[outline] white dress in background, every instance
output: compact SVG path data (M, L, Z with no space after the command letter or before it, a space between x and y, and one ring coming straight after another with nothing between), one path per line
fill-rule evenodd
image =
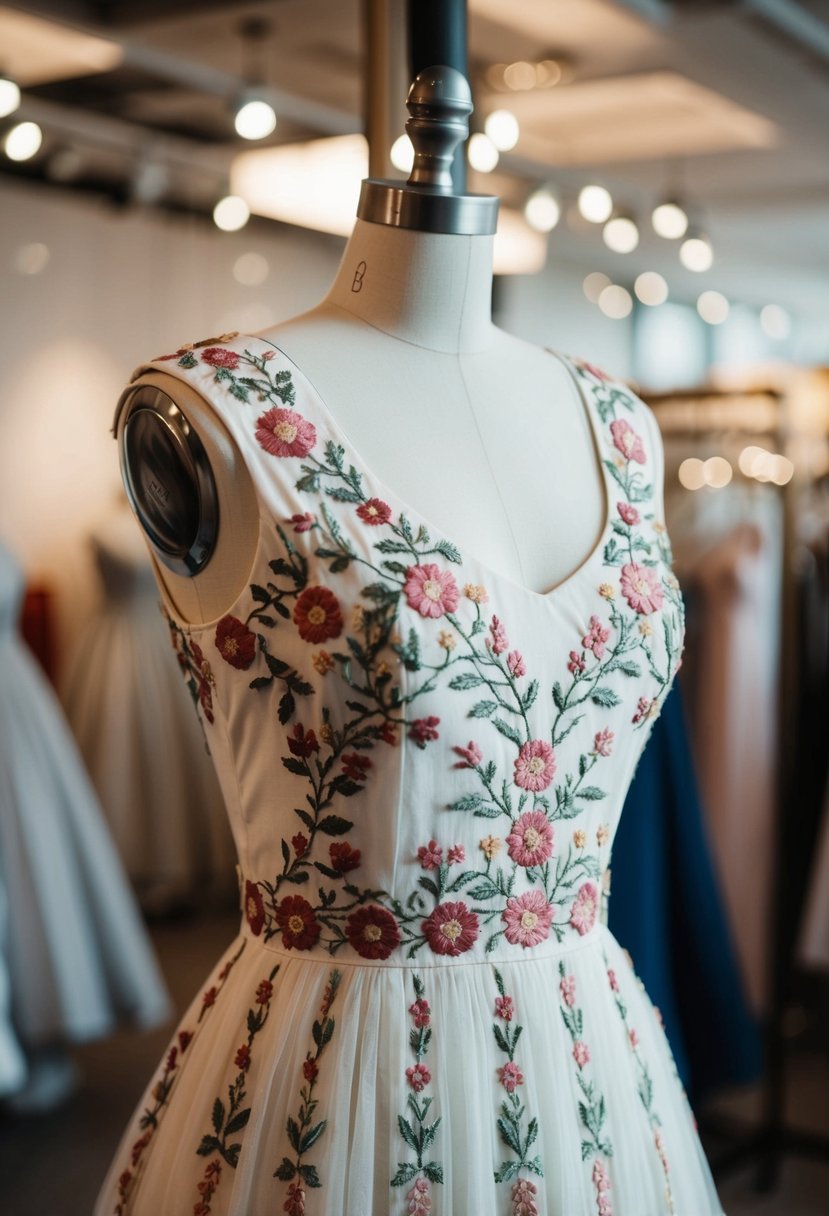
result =
M104 592L103 606L90 617L70 663L64 697L66 712L127 872L144 909L155 914L192 901L203 907L210 897L236 898L235 853L224 807L202 729L196 719L173 652L170 631L159 610L158 594L144 540L129 510L119 510L93 534L92 545Z
M10 980L11 1019L26 1052L105 1036L124 1018L146 1027L155 1025L170 1016L169 1000L146 931L60 706L42 672L17 633L16 624L23 592L22 572L10 553L0 544L0 883L7 895L6 955Z

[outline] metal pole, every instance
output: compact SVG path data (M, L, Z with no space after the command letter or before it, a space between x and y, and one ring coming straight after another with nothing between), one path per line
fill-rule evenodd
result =
M369 177L383 179L388 178L394 173L389 154L393 142L404 133L406 117L405 100L410 82L407 78L406 29L399 0L363 0L364 43L366 51L364 77L363 110L365 117L365 131L369 147Z
M408 0L409 55L412 80L420 71L433 66L444 65L457 69L469 80L466 0ZM456 151L452 173L455 194L464 194L466 190L466 174L465 145Z

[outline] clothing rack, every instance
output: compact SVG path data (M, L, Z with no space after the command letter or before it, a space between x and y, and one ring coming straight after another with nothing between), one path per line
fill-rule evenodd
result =
M829 1137L789 1126L785 1114L787 1086L785 1017L795 969L793 955L801 905L792 876L793 843L787 827L798 757L796 724L799 689L797 655L797 591L793 559L797 538L797 481L793 479L783 487L769 483L782 500L781 577L781 627L778 680L777 763L769 949L771 961L766 1012L763 1025L764 1066L761 1084L761 1114L758 1124L747 1126L732 1119L708 1118L708 1129L728 1142L726 1148L712 1159L712 1168L718 1178L752 1162L756 1167L756 1188L765 1193L776 1188L785 1156L792 1155L829 1159ZM665 437L696 441L725 439L750 443L764 438L785 454L789 439L785 398L776 390L729 392L702 390L695 392L644 395L654 410Z

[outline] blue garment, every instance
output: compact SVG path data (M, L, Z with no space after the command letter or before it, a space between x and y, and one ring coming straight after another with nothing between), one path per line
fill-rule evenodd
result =
M676 686L667 697L632 782L615 840L608 926L630 954L650 996L660 1010L682 1080L694 1101L720 1087L756 1080L763 1066L760 1027L749 1009L706 834L704 815L693 766L681 694Z

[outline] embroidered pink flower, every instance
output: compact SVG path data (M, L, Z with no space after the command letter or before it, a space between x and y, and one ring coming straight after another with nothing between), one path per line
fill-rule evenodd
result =
M519 1066L514 1061L510 1061L503 1066L498 1068L497 1071L499 1080L508 1093L513 1093L516 1088L524 1083L524 1077Z
M590 1052L587 1044L580 1040L574 1042L572 1052L573 1056L579 1068L583 1068L590 1060Z
M601 369L595 365L586 361L577 358L575 361L578 367L603 382L609 382L612 378Z
M424 870L430 871L438 868L443 858L443 850L436 840L432 839L424 846L420 846L417 851L417 855L421 865Z
M438 738L439 734L436 728L440 721L438 716L429 715L429 716L413 720L410 725L409 736L419 748L424 748L427 742Z
M406 1212L408 1216L430 1216L432 1207L429 1183L425 1178L421 1177L416 1180L413 1186L406 1195L407 1203Z
M521 815L514 824L510 833L506 838L509 856L519 865L527 867L539 865L548 859L553 850L554 842L553 827L542 811L529 811Z
M605 1164L598 1158L594 1164L592 1175L597 1194L597 1216L613 1216L612 1201L610 1194L610 1183Z
M490 635L486 640L487 647L491 649L494 654L498 655L508 649L509 643L503 624L497 615L493 615L490 624Z
M608 969L608 977L611 989L615 992L619 993L619 983L614 969Z
M303 513L294 513L286 522L291 524L295 533L303 533L310 530L316 521L315 516L309 512Z
M416 1028L424 1028L429 1026L430 1022L430 1007L428 1001L423 998L418 998L413 1004L409 1006L408 1012L411 1014Z
M465 851L465 847L461 844L455 844L454 846L450 847L447 853L447 861L450 865L460 863L464 861L466 856Z
M580 935L585 935L594 927L598 909L598 891L594 883L586 882L581 886L571 907L570 923Z
M629 1032L629 1039L631 1047L635 1049L639 1045L639 1040L638 1033L635 1028L631 1028Z
M354 910L346 922L345 931L350 943L361 957L374 960L387 958L400 942L401 938L397 923L393 915L379 905L370 905Z
M510 1216L539 1216L539 1210L534 1198L537 1194L537 1187L528 1179L519 1179L513 1185L511 1193L511 1202L512 1206Z
M371 526L378 526L387 522L391 517L392 512L390 506L379 498L373 496L357 507L356 513L361 520Z
M242 670L247 670L254 660L256 651L256 635L240 620L228 614L220 620L217 626L215 636L215 644L223 659L233 667Z
M433 562L409 567L406 572L406 577L403 589L408 605L417 610L423 617L438 618L455 609L459 601L459 589L451 572L442 569Z
M513 998L509 995L495 997L495 1015L506 1022L510 1022L514 1015L514 1005Z
M329 847L329 854L332 868L342 875L359 867L361 859L361 851L353 848L347 841L332 843Z
M276 457L306 456L316 444L316 430L313 424L291 409L274 407L264 413L257 419L255 435L261 447L270 454Z
M607 728L604 728L595 734L594 739L594 752L603 757L608 757L611 753L614 737L614 733Z
M582 644L587 650L591 650L595 657L600 660L603 656L606 644L610 635L610 629L604 627L598 616L592 615L589 621L589 629L587 633L582 639Z
M576 997L576 983L575 976L571 974L562 978L560 982L560 990L562 999L565 1005L571 1008L574 1008Z
M501 917L505 924L505 935L510 944L517 945L527 948L537 945L548 937L553 915L553 908L547 901L543 892L539 890L530 890L517 897L509 898Z
M637 704L637 710L631 720L633 724L637 724L650 715L653 702L646 697L640 697Z
M245 913L246 919L252 933L257 936L261 933L265 920L265 912L262 897L257 884L247 880L245 886Z
M243 1044L238 1049L234 1061L235 1066L242 1071L247 1071L250 1065L251 1059L251 1054L249 1044Z
M343 618L339 601L334 593L326 587L314 585L305 588L298 597L293 610L293 619L303 640L317 644L340 635L343 627Z
M575 650L570 650L567 668L572 674L577 675L585 671L586 667L586 662L583 656L578 654Z
M431 1074L426 1064L418 1063L406 1069L406 1075L411 1087L415 1092L420 1093L431 1082Z
M240 360L240 356L234 351L215 346L211 346L203 349L200 356L202 361L213 367L234 370L239 366Z
M639 511L633 505L623 502L617 502L617 509L622 520L630 526L635 526L640 522L641 518Z
M664 598L662 589L655 570L639 563L631 562L623 566L621 571L620 586L622 592L631 607L640 614L649 614L662 608Z
M536 792L546 789L552 781L556 770L554 751L550 744L540 739L533 739L523 744L514 763L514 783L521 788Z
M479 920L477 914L471 911L464 902L449 902L438 905L422 923L421 928L430 947L434 953L456 957L472 948L479 935Z
M626 420L616 420L610 424L610 428L614 445L626 459L642 464L646 463L646 457L644 448L641 438L634 430Z
M526 674L526 665L522 655L518 650L511 650L507 656L507 666L513 676L520 677Z
M458 746L453 746L452 750L457 754L462 757L461 761L455 763L453 767L458 768L465 768L463 767L475 768L481 761L483 757L482 749L471 739L466 747Z

